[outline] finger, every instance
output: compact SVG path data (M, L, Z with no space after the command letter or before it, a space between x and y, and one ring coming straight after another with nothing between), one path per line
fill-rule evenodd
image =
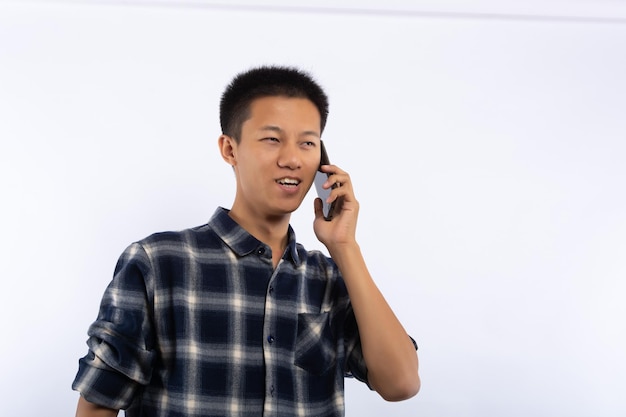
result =
M350 182L350 178L348 174L343 173L343 174L338 173L336 174L331 174L328 178L325 184L325 188L328 188L336 186L339 187L348 185Z
M329 178L328 183L327 181L328 186L323 188L327 189L332 187L331 192L331 196L335 195L340 196L351 194L353 193L352 185L349 176L345 175L346 176L341 176L333 176Z
M322 201L318 196L314 201L314 209L315 217L316 219L323 216L323 205Z
M336 175L347 174L347 173L337 166L335 165L323 165L319 167L321 171L332 175Z

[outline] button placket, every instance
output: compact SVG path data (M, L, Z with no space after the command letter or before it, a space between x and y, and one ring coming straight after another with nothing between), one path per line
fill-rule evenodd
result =
M263 349L266 366L266 373L265 377L266 385L266 395L265 410L266 414L274 414L276 409L276 402L277 395L274 364L276 360L276 348L275 344L276 340L276 319L277 313L275 280L277 273L277 269L275 269L268 283L266 295L263 336L265 341ZM264 256L268 255L267 248Z

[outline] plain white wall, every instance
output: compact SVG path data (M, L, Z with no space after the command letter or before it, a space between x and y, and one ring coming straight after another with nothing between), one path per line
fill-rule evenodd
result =
M357 382L347 382L347 416L622 416L626 414L626 324L626 255L626 138L626 24L620 21L442 16L229 9L189 2L180 7L137 2L132 5L70 2L41 3L0 2L0 176L1 191L0 390L3 416L73 415L77 394L70 389L79 358L86 353L85 336L118 256L127 244L156 231L204 224L217 205L231 206L234 184L231 169L217 156L219 94L235 72L263 63L295 64L313 72L330 94L331 112L325 137L331 160L351 172L361 206L359 239L378 283L406 327L419 343L423 389L416 398L400 403L386 403ZM321 248L312 234L312 195L292 219L300 240L309 248Z

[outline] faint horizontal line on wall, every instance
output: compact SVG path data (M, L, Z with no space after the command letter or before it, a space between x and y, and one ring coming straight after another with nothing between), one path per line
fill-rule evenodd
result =
M244 11L274 13L293 13L339 15L370 16L408 18L466 19L550 22L579 23L626 24L626 17L613 17L595 16L591 17L570 15L544 14L529 14L507 13L432 11L389 9L381 9L350 7L296 6L270 5L227 4L198 0L71 0L23 0L19 3L43 3L47 4L56 3L63 4L86 5L93 4L111 6L158 7L180 9L191 8L230 11Z

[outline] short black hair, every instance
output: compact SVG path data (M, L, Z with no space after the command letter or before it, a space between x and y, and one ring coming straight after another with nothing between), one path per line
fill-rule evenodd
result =
M264 97L283 96L293 98L304 98L310 100L319 111L321 120L320 133L324 130L329 110L328 97L322 88L310 74L298 68L282 66L263 66L250 69L235 76L223 93L220 102L220 121L222 133L232 137L238 142L240 138L242 125L250 116L250 105L253 100Z

